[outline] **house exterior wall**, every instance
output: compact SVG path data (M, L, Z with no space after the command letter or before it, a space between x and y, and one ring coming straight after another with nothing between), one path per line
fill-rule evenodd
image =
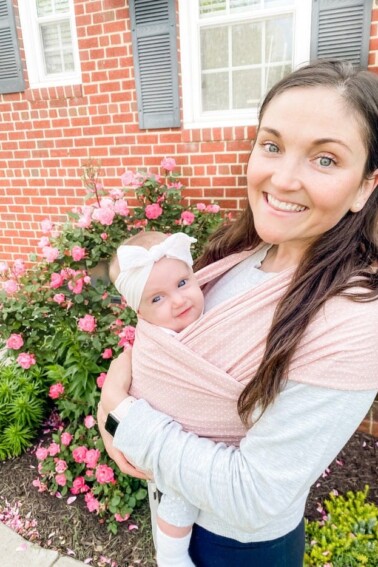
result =
M30 89L27 83L25 92L0 96L0 261L10 261L36 251L36 245L41 235L40 222L47 217L57 222L65 220L67 211L83 203L85 192L80 179L83 166L90 158L101 163L102 180L106 188L120 187L120 175L127 169L151 168L157 172L162 158L168 156L175 157L182 182L187 188L183 195L193 202L215 200L224 208L234 210L239 209L245 193L245 175L251 140L255 133L253 127L225 127L188 130L184 129L139 130L132 56L130 22L126 0L74 0L82 75L82 84L77 86ZM378 0L374 0L371 31L369 68L378 73ZM20 27L19 37L26 81L27 77ZM18 0L13 1L18 22Z

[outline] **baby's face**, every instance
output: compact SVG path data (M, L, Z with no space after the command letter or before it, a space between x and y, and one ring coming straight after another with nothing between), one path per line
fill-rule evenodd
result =
M155 263L143 292L138 312L138 316L153 324L179 332L201 316L204 306L204 297L191 268L180 260L165 257Z

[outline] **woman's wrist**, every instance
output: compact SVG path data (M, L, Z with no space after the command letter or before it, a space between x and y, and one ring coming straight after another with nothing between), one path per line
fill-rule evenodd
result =
M99 409L102 408L102 414L104 417L105 422L104 424L105 430L113 436L114 435L119 424L127 415L131 406L137 399L132 396L128 396L118 404L114 409L107 413L102 406L101 401L99 404Z

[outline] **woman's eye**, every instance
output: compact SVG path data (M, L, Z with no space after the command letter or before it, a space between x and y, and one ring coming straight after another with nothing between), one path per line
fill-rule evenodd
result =
M182 287L182 286L186 285L187 281L186 279L182 279L182 281L181 279L178 285L178 287Z
M322 156L319 158L319 165L321 165L323 167L328 167L333 164L335 164L335 161L331 158L327 156Z
M268 153L278 153L279 151L279 149L277 145L273 143L269 142L263 144L265 149Z

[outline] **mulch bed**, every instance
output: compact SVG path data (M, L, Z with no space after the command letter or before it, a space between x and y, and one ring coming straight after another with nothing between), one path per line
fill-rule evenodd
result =
M103 524L99 524L95 515L88 512L81 498L69 506L64 499L55 498L45 493L40 493L32 486L32 482L37 476L37 462L31 450L20 457L0 463L0 511L4 506L19 503L20 515L24 517L30 512L31 518L36 518L39 538L35 541L44 547L57 550L61 553L83 561L88 558L93 558L89 565L105 567L113 560L121 567L151 567L155 565L153 548L146 502L133 516L132 523L138 525L138 530L129 531L128 525L121 525L117 536L109 534ZM343 494L349 490L363 490L366 484L370 485L369 500L378 504L378 440L366 434L356 433L324 474L314 485L311 491L306 508L306 518L311 519L319 519L318 506L333 489Z

